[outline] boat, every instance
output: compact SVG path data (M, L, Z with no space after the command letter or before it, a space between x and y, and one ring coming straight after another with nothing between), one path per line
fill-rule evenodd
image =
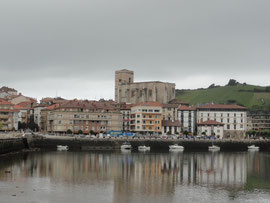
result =
M67 151L69 149L67 145L57 145L57 150L60 151Z
M126 142L121 145L121 150L131 150L132 149L132 145L131 147L130 143Z
M248 150L259 150L259 147L254 145L250 145L249 147L248 145Z
M150 151L150 146L148 146L142 145L144 146L139 146L138 149L140 151Z
M184 147L177 144L173 144L175 145L170 145L169 148L171 150L178 150L176 151L184 150Z
M220 149L220 147L215 145L211 145L213 146L209 146L208 149L211 151L219 151Z

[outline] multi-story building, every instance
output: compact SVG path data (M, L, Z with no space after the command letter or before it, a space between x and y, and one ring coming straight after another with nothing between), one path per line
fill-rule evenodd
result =
M248 130L256 130L260 131L265 130L270 130L270 111L256 110L257 111L252 111L248 112L248 117L247 115L248 121Z
M85 100L83 101L74 100L61 104L51 110L46 110L47 114L46 116L47 122L46 126L48 132L66 133L69 129L75 133L81 131L86 134L93 132L95 133L106 132L113 130L118 131L122 130L122 115L115 107L113 101L89 101ZM44 115L42 117L44 120Z
M144 102L146 103L141 103L132 107L131 108L131 118L130 125L131 131L135 132L139 132L145 134L145 133L156 134L160 134L162 131L162 106L160 103L156 102Z
M224 135L227 136L231 135L236 136L244 135L243 134L247 129L247 108L237 105L233 105L213 104L207 104L209 105L205 105L197 107L197 123L202 123L202 122L211 120L219 122L224 124Z
M213 120L209 120L202 122L198 123L198 135L210 136L214 136L218 138L223 138L224 128L224 124Z
M0 88L0 92L4 92L8 94L9 95L17 95L17 90L15 90L15 89L4 86Z
M122 69L124 70L119 70L115 72L115 101L118 103L124 102L125 103L138 104L142 102L158 102L164 104L168 103L170 101L175 98L175 83L169 83L157 81L147 82L134 82L134 75L133 71Z
M20 122L20 124L25 123L25 125L28 121L28 108L18 105L14 105L14 109L17 109L18 111L18 126Z
M196 108L192 107L184 106L186 105L181 105L178 109L178 118L180 122L180 132L183 133L186 131L187 132L190 134L194 134L196 131Z
M122 113L123 119L123 129L122 127L123 132L129 132L131 131L130 127L131 111L131 107L134 105L130 104L125 104L125 103L121 105L120 108L120 112Z
M16 109L14 109L14 105L13 104L9 102L4 100L0 100L0 120L1 128L0 130L9 131L13 130L17 130L18 128L18 110Z
M40 129L41 125L41 110L47 107L44 105L38 105L33 108L34 112L34 121L39 127Z
M167 104L163 104L162 107L162 133L165 134L179 134L180 130L180 123L178 119L178 109L180 105L181 104L175 103L169 103Z

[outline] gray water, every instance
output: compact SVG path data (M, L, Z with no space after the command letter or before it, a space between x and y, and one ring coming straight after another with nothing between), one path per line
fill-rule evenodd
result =
M167 152L157 153L141 153L137 152L123 153L119 151L108 152L71 152L36 152L8 157L0 157L0 202L91 202L111 202L115 203L130 202L152 202L156 203L165 202L270 202L270 153L262 152L220 152L216 153L206 152L193 152L171 153Z

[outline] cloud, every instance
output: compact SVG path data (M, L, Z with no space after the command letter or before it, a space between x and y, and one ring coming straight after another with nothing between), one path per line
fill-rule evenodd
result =
M156 0L117 0L113 1L103 0L94 0L90 1L80 0L27 0L23 1L15 0L1 0L0 5L0 77L1 85L12 85L16 88L33 96L42 94L52 94L50 89L57 89L68 97L100 97L98 92L106 97L113 98L114 70L125 68L135 70L136 81L153 80L162 80L176 83L178 88L191 88L207 86L214 82L223 83L231 78L240 78L247 82L264 85L269 85L269 80L265 80L265 76L270 74L270 54L270 14L268 10L270 2L266 0L223 0L219 1L207 0L203 1L187 0L170 0L166 1ZM60 81L68 85L59 85ZM84 88L80 86L86 84Z

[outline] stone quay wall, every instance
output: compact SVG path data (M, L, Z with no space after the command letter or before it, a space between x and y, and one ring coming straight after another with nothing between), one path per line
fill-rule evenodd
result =
M26 148L27 146L27 140L23 138L9 138L5 139L0 139L0 154L4 154L8 153L22 150Z
M185 147L185 151L201 151L208 150L208 147L214 144L220 147L222 151L246 151L248 146L253 144L260 147L260 151L270 150L270 140L187 140L181 139L177 140L169 139L164 140L158 139L117 139L113 138L109 139L100 139L78 138L45 138L39 137L32 139L30 147L37 148L52 150L56 149L57 145L67 145L70 150L103 150L120 149L120 146L125 142L129 142L136 151L138 146L143 145L150 146L152 150L168 150L169 146L173 144L177 144L181 145Z

